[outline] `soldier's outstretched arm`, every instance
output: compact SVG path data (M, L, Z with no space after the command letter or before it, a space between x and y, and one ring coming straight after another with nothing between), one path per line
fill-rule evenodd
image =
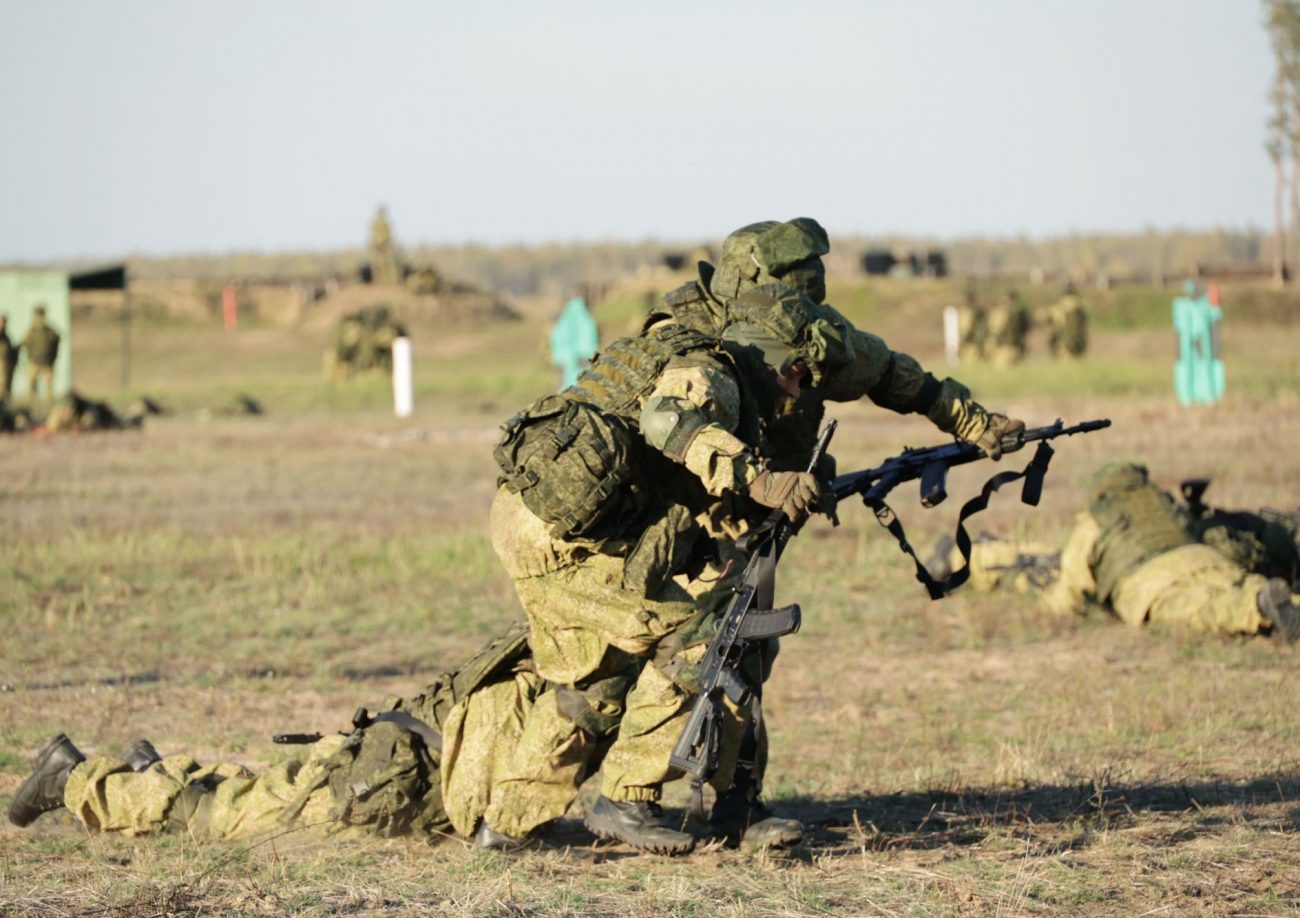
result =
M996 459L1001 455L995 446L1005 435L1023 427L1023 423L989 411L974 399L966 386L951 377L940 380L924 369L916 359L900 351L894 351L878 336L858 329L830 306L824 306L829 318L814 325L811 332L814 361L820 365L819 385L829 401L851 401L866 397L881 406L899 413L922 413L939 429L963 441L978 444Z

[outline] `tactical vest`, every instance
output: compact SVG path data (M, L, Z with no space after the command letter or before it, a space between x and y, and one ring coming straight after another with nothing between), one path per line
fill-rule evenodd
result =
M527 508L550 526L554 538L599 541L614 538L630 530L649 503L653 491L663 487L654 452L646 448L639 432L640 401L652 391L669 360L697 351L716 352L716 342L681 325L668 325L638 337L620 339L600 354L573 386L558 395L546 396L506 422L504 436L493 453L503 473L498 482L520 496Z
M695 330L712 338L719 338L728 323L728 310L724 303L711 295L707 289L707 284L712 275L711 267L701 262L701 280L691 281L667 293L648 313L643 326L643 332L648 330L656 323L668 320Z
M1097 597L1103 602L1109 599L1120 580L1150 558L1196 541L1189 529L1185 518L1170 496L1152 484L1148 483L1137 487L1104 492L1098 495L1089 507L1089 511L1099 525L1101 532L1093 551L1091 566L1097 583Z
M805 328L817 319L828 318L827 312L806 298L790 296L791 288L777 284L759 286L748 291L725 305L708 294L699 281L692 281L666 295L647 318L647 327L659 321L669 320L709 336L720 336L728 323L757 321L786 341L797 342L803 340ZM759 412L765 420L761 437L737 433L748 442L757 446L760 438L763 442L763 454L777 470L805 470L825 414L824 396L816 389L805 389L796 403L778 418L770 412L771 399L762 395L766 384L764 367L742 367L742 376L758 383L749 387L764 405Z

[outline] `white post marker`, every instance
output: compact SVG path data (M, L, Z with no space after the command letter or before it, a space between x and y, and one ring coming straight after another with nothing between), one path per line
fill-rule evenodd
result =
M947 363L951 366L959 365L959 352L960 336L958 311L955 306L949 305L944 308L943 313L944 346Z
M392 342L393 386L395 415L399 418L409 417L413 410L413 380L411 343L409 338L399 337Z

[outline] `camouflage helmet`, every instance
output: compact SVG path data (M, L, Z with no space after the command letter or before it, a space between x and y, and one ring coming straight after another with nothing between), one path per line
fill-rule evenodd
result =
M1134 490L1144 487L1149 483L1148 470L1144 465L1132 460L1119 460L1106 463L1091 475L1088 482L1091 500L1095 502L1105 495Z
M829 252L829 241L824 228L812 218L801 217L787 222L765 221L748 225L733 232L724 240L720 260L711 282L712 293L723 298L733 298L758 285L780 282L794 286L819 303L825 299L825 269L820 257Z

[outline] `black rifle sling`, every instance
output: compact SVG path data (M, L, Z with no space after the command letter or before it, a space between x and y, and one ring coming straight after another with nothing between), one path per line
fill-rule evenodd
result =
M1055 450L1045 441L1040 441L1032 459L1020 472L1009 471L998 473L986 481L980 492L963 505L958 517L955 542L963 558L962 566L941 582L935 579L920 560L906 537L902 523L884 500L868 502L877 519L899 543L901 550L913 560L916 570L916 579L924 585L931 599L939 599L963 585L969 579L972 541L965 524L968 519L986 509L993 494L1006 484L1023 479L1021 502L1035 507L1041 496L1043 480Z

